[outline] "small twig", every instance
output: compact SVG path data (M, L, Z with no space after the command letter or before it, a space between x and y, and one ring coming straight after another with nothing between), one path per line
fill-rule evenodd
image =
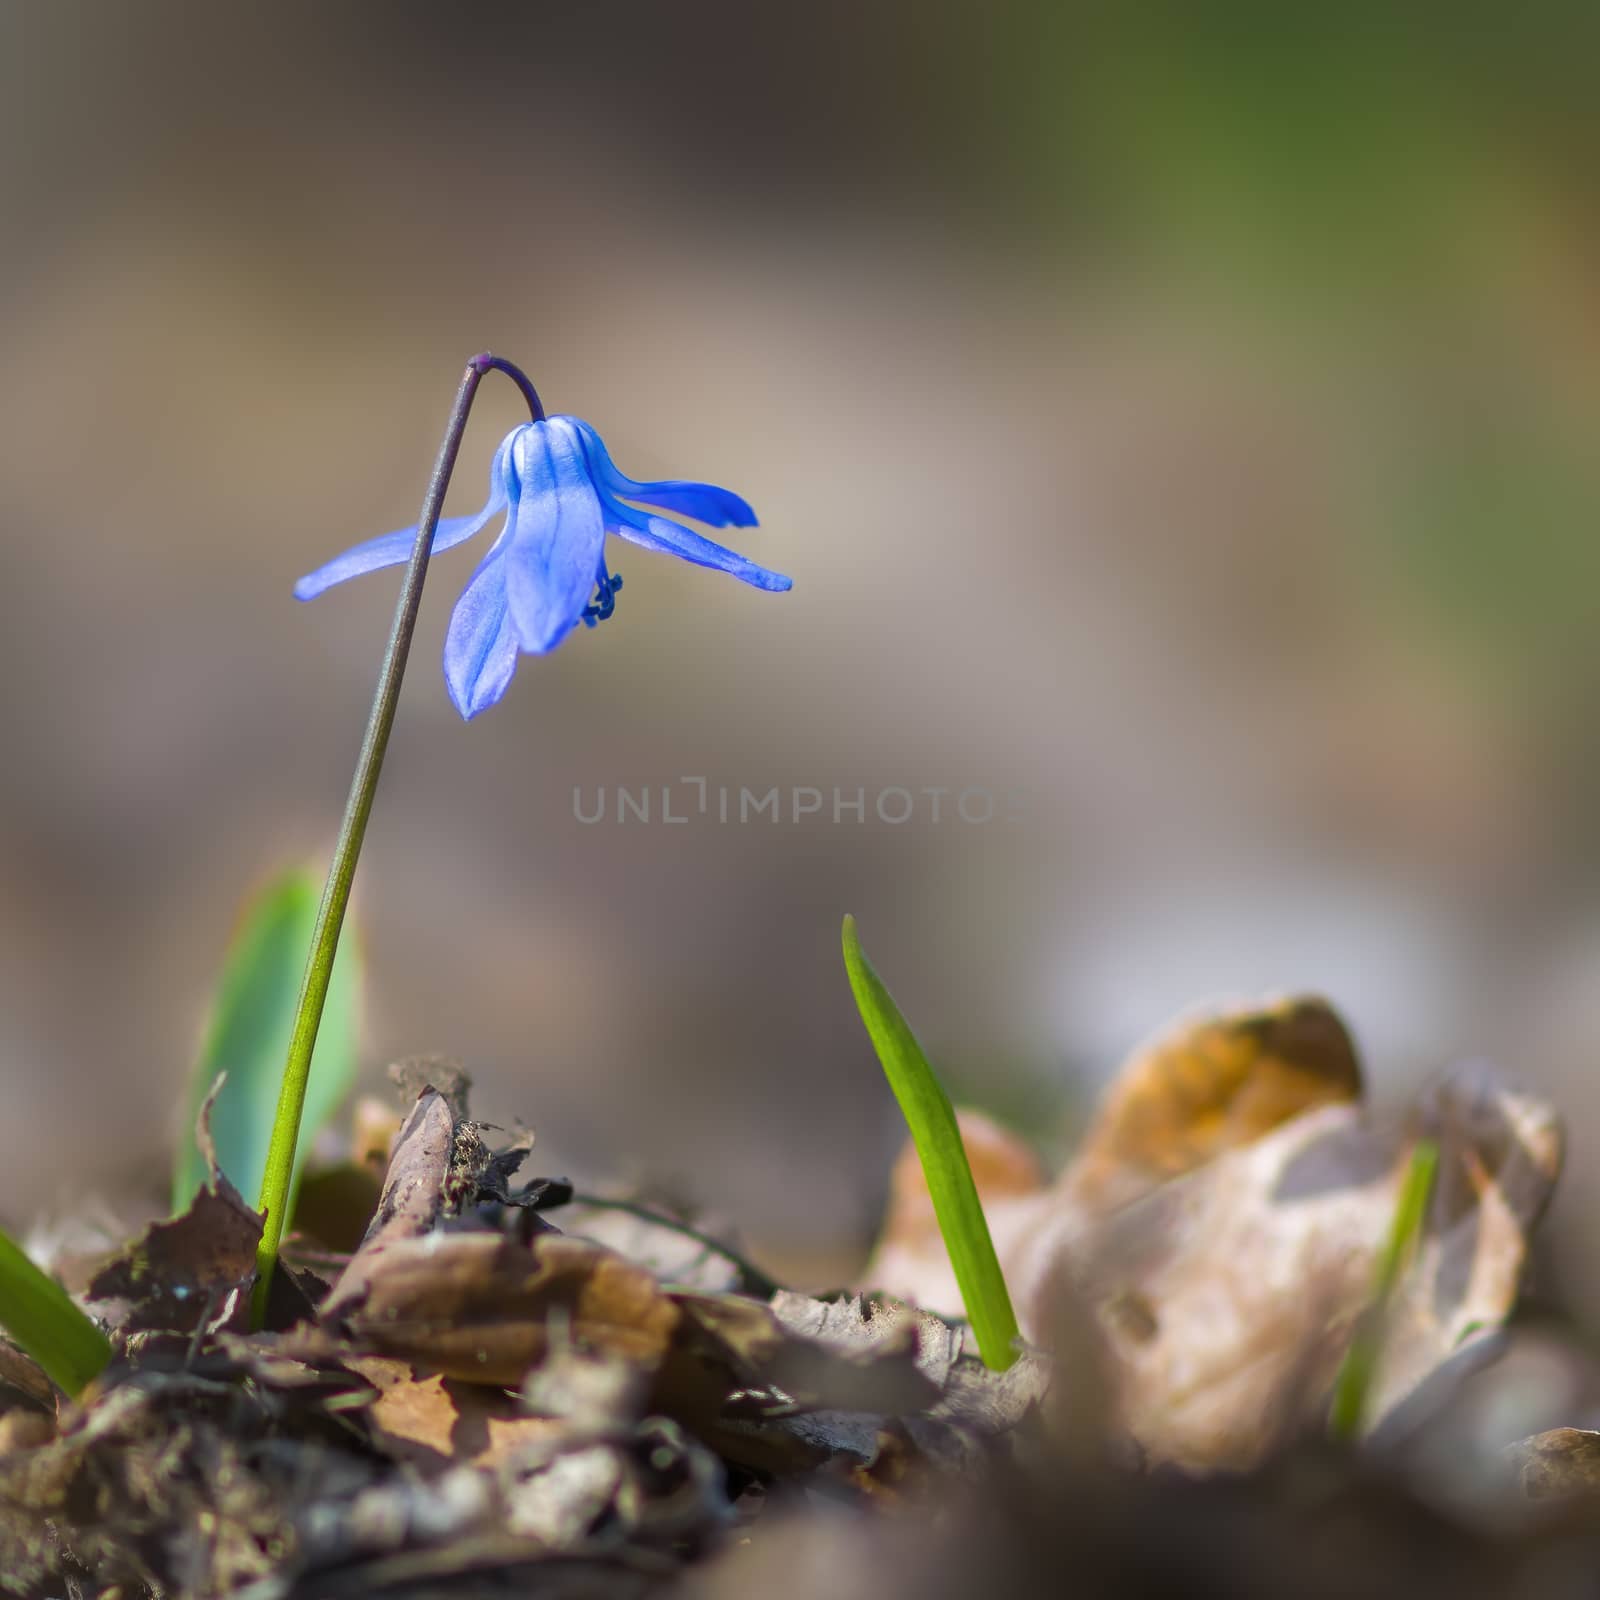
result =
M219 1287L208 1292L201 1316L197 1322L187 1346L183 1364L185 1371L193 1372L201 1356L206 1336L211 1330L211 1325L229 1291Z

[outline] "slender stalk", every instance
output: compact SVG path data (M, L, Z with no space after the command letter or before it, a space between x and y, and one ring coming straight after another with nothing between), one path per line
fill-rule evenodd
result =
M1004 1371L1015 1362L1019 1329L964 1147L953 1105L910 1027L862 949L853 916L845 916L842 933L844 959L857 1008L912 1135L939 1227L984 1364L993 1370Z
M1347 1443L1356 1442L1364 1429L1381 1358L1382 1345L1391 1303L1402 1277L1412 1261L1426 1227L1428 1208L1439 1164L1439 1147L1433 1139L1419 1139L1406 1168L1389 1233L1377 1262L1372 1301L1360 1320L1336 1379L1330 1407L1329 1428L1333 1437Z
M351 787L314 928L270 1142L259 1203L266 1219L257 1257L257 1276L252 1309L255 1326L262 1322L285 1222L300 1126L313 1054L354 876L395 715L439 517L477 388L487 371L498 370L512 378L524 394L535 422L546 415L530 380L510 363L485 352L473 358L464 371L419 517L417 535L405 573Z

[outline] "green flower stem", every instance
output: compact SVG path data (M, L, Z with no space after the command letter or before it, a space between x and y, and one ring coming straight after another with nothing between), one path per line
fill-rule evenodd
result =
M32 1357L61 1389L75 1399L87 1384L103 1370L112 1357L112 1346L103 1331L77 1306L59 1283L36 1265L10 1237L0 1231L0 1322L18 1345Z
M311 1063L357 863L394 719L438 521L476 391L486 371L501 370L519 384L536 422L545 415L532 385L513 365L485 353L467 364L421 510L417 535L404 578L356 768L314 928L269 1145L259 1204L265 1214L252 1311L255 1326L261 1325L281 1241Z
M1014 1364L1019 1330L950 1100L906 1021L861 948L853 917L845 916L842 934L844 958L857 1007L912 1135L934 1207L935 1214L984 1363L993 1370L1003 1370Z
M1424 1138L1416 1144L1407 1167L1388 1236L1378 1262L1372 1302L1361 1319L1335 1382L1328 1427L1333 1438L1350 1443L1358 1439L1364 1426L1377 1373L1388 1308L1401 1277L1409 1265L1426 1224L1427 1210L1437 1171L1440 1150L1434 1140Z

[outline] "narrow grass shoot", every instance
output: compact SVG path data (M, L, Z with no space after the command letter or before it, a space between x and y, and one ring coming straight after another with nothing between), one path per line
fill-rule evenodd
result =
M1412 1260L1426 1223L1427 1210L1437 1171L1439 1156L1438 1146L1432 1139L1421 1139L1415 1146L1405 1174L1388 1236L1378 1261L1372 1302L1360 1321L1336 1380L1330 1409L1329 1428L1333 1438L1352 1443L1361 1436L1377 1372L1388 1307L1401 1278Z
M1014 1364L1018 1325L984 1215L951 1102L912 1031L862 949L853 917L845 916L842 935L844 960L858 1010L911 1132L934 1207L935 1214L984 1363L1001 1371Z
M56 1280L39 1268L11 1238L0 1231L0 1322L18 1346L36 1361L62 1390L75 1399L89 1382L103 1370L112 1356L110 1341L100 1328L79 1308Z

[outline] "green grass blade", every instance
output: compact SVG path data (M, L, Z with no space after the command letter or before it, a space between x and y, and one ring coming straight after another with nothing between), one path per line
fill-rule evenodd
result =
M1019 1330L948 1095L934 1073L912 1031L860 946L853 917L845 916L842 937L845 963L855 1001L884 1071L903 1112L919 1156L939 1226L983 1360L991 1369L1005 1370L1017 1359L1013 1346Z
M1426 1225L1427 1209L1437 1171L1439 1152L1435 1141L1423 1138L1415 1146L1403 1180L1388 1238L1378 1260L1372 1303L1361 1319L1336 1380L1329 1414L1329 1428L1333 1438L1353 1443L1361 1434L1377 1369L1389 1303Z
M220 1072L228 1075L211 1113L210 1125L220 1168L245 1197L253 1199L261 1186L300 989L318 906L318 886L307 872L296 870L282 876L249 904L227 953L190 1091L187 1119L175 1160L172 1191L173 1211L183 1210L206 1179L206 1168L194 1138L194 1123L204 1099ZM313 1059L296 1165L297 1172L315 1132L329 1121L352 1088L356 1072L360 967L358 941L347 939L337 959Z
M113 1352L109 1341L99 1327L79 1308L56 1280L41 1270L10 1237L0 1231L0 1322L16 1343L37 1362L61 1389L76 1399L86 1385L105 1368Z

